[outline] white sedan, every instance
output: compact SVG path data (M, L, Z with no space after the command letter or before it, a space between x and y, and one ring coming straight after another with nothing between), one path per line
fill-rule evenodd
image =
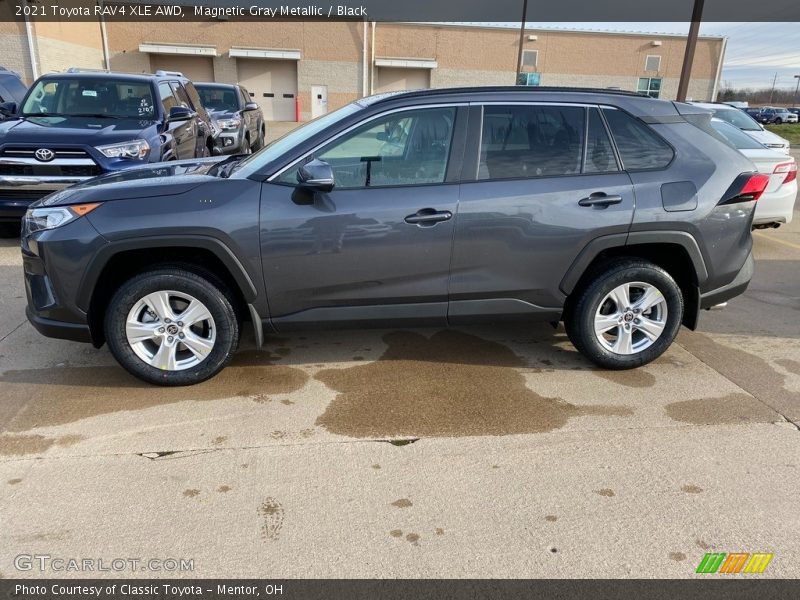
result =
M737 128L722 120L713 117L711 123L715 130L719 133L753 162L759 172L770 176L769 184L757 202L753 224L755 228L777 227L781 224L787 224L791 222L798 190L797 177L797 165L794 158L783 153L763 146Z
M790 145L789 141L767 130L744 111L725 104L713 103L709 103L691 102L691 104L710 110L715 118L722 120L745 132L749 136L765 147L783 152L785 154L789 154Z

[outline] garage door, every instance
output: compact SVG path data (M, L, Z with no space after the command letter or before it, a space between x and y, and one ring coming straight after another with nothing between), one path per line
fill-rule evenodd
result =
M254 100L261 106L265 119L275 121L295 121L295 100L297 93L297 62L292 60L250 59L237 58L239 81L252 95Z
M375 91L376 93L393 91L430 88L430 69L424 69L403 68L387 67L376 67L376 79L377 85Z
M187 77L194 82L214 82L214 76L212 59L208 57L189 56L162 54L153 54L151 57L151 66L154 71L158 70L175 71L181 72Z

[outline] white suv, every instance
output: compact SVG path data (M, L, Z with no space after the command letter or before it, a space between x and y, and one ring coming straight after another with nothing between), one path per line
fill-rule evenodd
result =
M788 154L790 149L790 142L787 140L771 132L764 129L764 127L742 110L730 106L725 104L715 103L706 103L693 102L689 103L712 111L714 117L727 122L731 124L744 132L764 146Z

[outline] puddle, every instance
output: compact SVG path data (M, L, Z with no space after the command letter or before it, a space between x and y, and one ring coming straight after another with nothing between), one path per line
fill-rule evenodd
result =
M189 387L161 387L149 385L134 378L119 366L51 368L7 371L0 376L0 395L6 404L21 407L6 429L12 431L26 431L38 427L61 425L87 418L116 412L137 410L189 400L204 401L236 397L262 397L266 395L290 393L302 388L309 376L299 368L270 364L275 357L265 352L246 351L236 355L232 363L217 376L201 384Z
M749 395L738 393L734 393L723 397L705 398L676 402L666 405L665 409L668 416L674 420L699 425L724 424L733 424L747 422L774 422L780 417L777 413Z
M708 335L695 332L681 331L677 339L678 343L709 366L754 396L762 399L789 418L800 416L798 409L800 405L800 393L787 390L785 386L786 375L777 370L765 360L756 354L737 347L727 345L716 341ZM781 366L791 371L796 362L783 360ZM771 420L775 420L774 414Z
M615 370L596 370L592 371L596 376L616 384L636 388L641 388L652 387L656 382L655 376L641 368L634 369L613 371Z
M800 361L795 360L791 359L779 359L774 362L782 367L791 373L795 375L800 375Z
M84 437L77 435L67 435L56 438L51 438L41 435L21 435L5 433L0 434L0 455L11 456L19 456L29 454L35 454L44 452L54 445L63 446L70 446L80 441Z
M526 386L525 377L517 370L528 367L525 361L506 346L458 331L446 330L427 338L418 333L402 331L385 334L386 351L376 362L339 369L325 369L314 376L339 394L315 423L331 432L351 437L507 435L550 431L564 426L570 418L585 415L624 416L632 414L632 409L622 406L576 406L560 399L541 396Z

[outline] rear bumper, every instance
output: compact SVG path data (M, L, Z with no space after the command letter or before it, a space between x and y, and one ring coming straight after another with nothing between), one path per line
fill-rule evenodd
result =
M743 293L748 287L754 271L754 261L752 253L750 253L741 269L734 279L729 284L702 294L700 298L700 308L705 309L727 301Z
M791 182L780 187L776 192L763 194L759 199L756 206L753 224L757 225L771 223L783 223L787 224L791 222L798 189L796 182Z

